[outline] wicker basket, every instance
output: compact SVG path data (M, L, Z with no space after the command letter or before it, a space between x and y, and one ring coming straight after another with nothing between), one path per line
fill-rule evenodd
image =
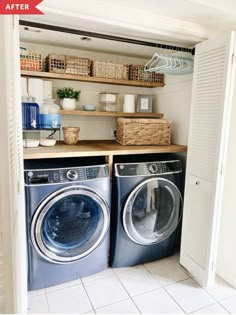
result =
M71 74L83 76L90 76L91 63L90 59L86 58L81 58L74 56L66 56L66 66L65 73L67 74Z
M170 145L171 131L171 125L172 121L168 120L160 119L149 119L143 118L139 119L119 118L117 119L116 142L117 142L123 145Z
M109 78L118 79L128 80L129 76L129 68L128 64L119 64L108 62L101 61L95 60L92 64L92 76L95 77Z
M66 59L65 55L60 55L52 53L46 57L46 71L56 73L65 73L66 65Z
M27 50L23 49L21 49L20 52L20 60L21 70L41 71L42 71L42 57L41 53Z
M138 81L153 82L164 83L164 75L159 73L151 72L145 72L144 69L144 65L130 65L129 68L129 79L134 81Z

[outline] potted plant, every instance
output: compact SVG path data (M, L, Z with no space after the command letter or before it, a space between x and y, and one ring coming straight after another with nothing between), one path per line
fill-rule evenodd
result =
M58 89L56 93L57 93L58 98L62 100L62 105L63 109L72 110L74 110L76 107L76 101L78 101L79 100L81 91L80 90L76 90L70 87L66 87Z

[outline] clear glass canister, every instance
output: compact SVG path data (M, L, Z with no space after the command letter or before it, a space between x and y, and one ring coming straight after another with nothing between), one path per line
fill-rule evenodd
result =
M40 116L39 105L35 102L35 98L31 97L25 97L23 98L22 99L22 128L25 129L39 129L40 127Z
M56 104L54 99L51 99L47 98L49 99L44 99L41 108L41 113L40 117L41 123L41 129L48 129L53 128L51 129L56 129L60 128L61 119L60 116L60 106Z

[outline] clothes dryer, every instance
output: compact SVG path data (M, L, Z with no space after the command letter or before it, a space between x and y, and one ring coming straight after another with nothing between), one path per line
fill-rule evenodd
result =
M167 161L161 161L130 163L116 163L114 167L112 211L112 224L111 267L120 267L131 266L155 260L169 256L175 253L180 236L180 232L182 212L182 168L179 160L171 160Z
M61 167L57 167L44 169L42 165L38 162L38 168L26 169L24 173L25 177L26 209L27 223L28 261L28 290L40 289L59 284L96 273L107 268L108 264L110 216L110 182L108 165L97 165L65 168Z

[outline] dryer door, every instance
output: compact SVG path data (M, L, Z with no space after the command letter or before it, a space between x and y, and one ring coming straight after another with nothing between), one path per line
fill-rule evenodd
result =
M70 186L57 191L42 202L36 211L31 224L31 239L35 249L45 259L55 263L69 263L80 259L90 253L98 247L105 237L109 227L109 207L105 200L102 199L99 194L86 187L78 186Z
M179 190L172 182L163 178L152 178L146 180L137 186L135 188L129 195L124 207L123 216L123 225L127 235L133 242L143 245L152 245L161 242L170 236L177 228L182 215L182 198Z

